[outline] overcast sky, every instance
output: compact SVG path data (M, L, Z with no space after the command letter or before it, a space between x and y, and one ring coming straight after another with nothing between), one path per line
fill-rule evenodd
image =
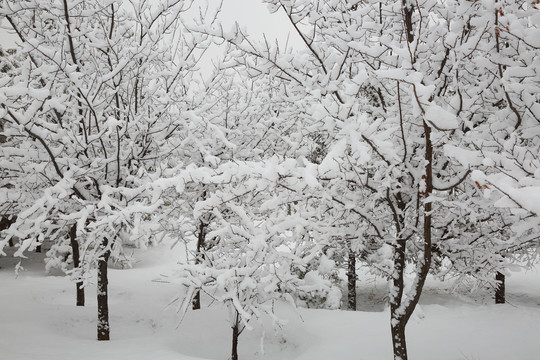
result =
M248 29L250 35L261 36L264 32L269 40L277 38L280 42L286 40L289 33L293 39L289 40L294 42L295 34L290 34L293 29L289 23L282 9L271 15L267 9L267 5L263 4L261 0L224 0L221 19L224 24L230 23L232 25L236 21L240 24Z

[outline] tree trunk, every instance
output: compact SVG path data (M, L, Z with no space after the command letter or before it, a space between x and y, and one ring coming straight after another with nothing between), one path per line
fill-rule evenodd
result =
M406 248L406 239L398 239L395 247L393 259L394 269L390 296L391 314L391 326L394 356L395 360L408 360L405 333L405 328L419 301L428 274L431 266L432 252L431 254L432 236L432 220L431 216L432 208L432 201L425 201L423 205L423 253L418 255L416 270L416 278L412 287L407 297L403 297L405 288L404 279ZM423 177L425 181L425 188L422 194L426 199L430 197L433 192L433 145L431 141L431 129L428 124L424 121L423 125L426 145L425 152L425 173ZM393 209L397 232L401 234L401 228L402 221L398 212ZM398 205L402 213L402 203L397 197Z
M72 251L73 265L75 269L79 268L80 264L80 259L79 246L78 242L76 238L76 232L77 226L75 223L71 228L69 234L70 239L70 243ZM85 306L85 296L84 289L82 281L76 281L76 306Z
M97 297L98 313L97 336L98 341L106 341L110 340L109 312L108 307L108 284L107 263L111 252L108 246L108 239L104 238L101 246L103 253L101 257L98 261L98 292Z
M201 251L204 247L205 240L206 234L206 224L200 219L199 227L196 256L195 263L199 265L202 261L204 256ZM193 310L197 310L201 308L200 292L201 291L197 290L193 298L192 302L192 306Z
M350 240L347 241L348 251L348 270L347 274L348 282L348 310L356 311L357 300L356 295L356 282L357 278L356 269L356 255L351 246Z
M239 315L237 311L236 313L235 320L234 324L232 328L233 332L232 339L232 343L231 360L238 360L238 341L240 333L239 328L240 324L239 323Z
M2 216L0 219L0 231L8 229L15 220L17 218L14 216L10 219L9 220L8 216ZM8 241L8 246L10 247L14 247L14 243L12 238L11 237Z
M195 294L192 301L192 309L195 310L199 310L201 307L200 294L200 290L196 290Z
M403 299L403 294L405 286L404 281L405 259L406 241L403 239L398 239L397 244L394 250L393 259L393 264L394 268L390 294L391 328L394 358L396 360L407 360L407 352L405 334L405 328L408 320L403 316L401 307Z
M498 283L497 286L495 293L495 303L498 304L504 304L505 302L505 275L500 272L496 272L496 279Z
M405 334L405 328L406 322L405 322L398 318L399 319L392 319L392 323L391 328L393 345L394 359L397 360L407 360L407 350Z
M432 223L431 213L432 209L432 201L424 201L423 206L423 252L416 261L416 277L413 285L407 297L403 297L405 288L404 279L406 248L406 239L399 238L396 244L393 257L394 269L390 296L391 314L391 327L394 356L395 360L408 360L405 333L406 326L418 303L431 265ZM433 193L433 145L431 141L431 127L423 120L423 125L425 140L425 166L424 171L425 189L421 189L424 198L428 199ZM413 16L414 8L408 0L402 0L402 8L407 39L407 43L412 43L414 39ZM397 211L391 203L389 194L386 194L394 215L397 232L400 236L403 228L402 214L404 210L404 205L397 193L396 201L400 211Z

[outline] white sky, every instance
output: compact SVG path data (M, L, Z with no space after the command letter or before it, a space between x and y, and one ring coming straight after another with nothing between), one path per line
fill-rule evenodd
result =
M224 25L230 24L231 27L236 20L242 27L247 28L249 34L253 36L261 37L264 32L269 40L277 39L284 44L289 34L291 38L289 42L297 38L293 28L288 22L286 15L280 10L276 13L270 14L265 3L264 5L261 0L224 0L223 4L222 13L220 18Z
M223 0L223 5L218 19L221 23L225 32L235 29L235 23L238 23L243 32L247 34L253 39L263 41L265 36L267 41L274 45L276 40L279 42L280 49L285 50L285 45L289 46L299 47L303 46L300 38L296 33L294 28L289 22L288 18L282 10L272 14L268 10L267 5L262 3L262 0ZM221 50L212 46L206 54L199 64L202 70L202 74L206 73L206 69L212 68L212 62L221 57ZM218 4L220 0L208 0L211 4L214 2ZM194 0L203 4L206 0Z

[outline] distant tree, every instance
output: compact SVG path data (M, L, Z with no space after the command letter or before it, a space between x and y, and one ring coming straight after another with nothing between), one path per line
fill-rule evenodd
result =
M16 203L13 198L9 194L9 190L12 186L9 179L11 178L13 172L3 164L0 167L2 181L0 185L2 204L0 207L0 231L7 229L16 219ZM17 61L14 59L15 51L11 49L5 50L0 46L0 73L6 74L10 74L17 65ZM4 120L0 118L0 146L2 146L8 139L5 134ZM13 240L8 241L10 247L14 246Z

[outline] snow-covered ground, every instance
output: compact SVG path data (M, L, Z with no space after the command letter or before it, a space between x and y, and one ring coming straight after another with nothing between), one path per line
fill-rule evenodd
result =
M172 270L179 251L158 247L137 254L139 261L130 270L110 269L111 342L96 342L96 311L95 288L88 287L85 307L74 307L74 285L66 277L46 276L36 253L34 261L24 260L21 266L26 267L16 278L13 268L14 258L0 258L0 359L13 360L111 359L118 360L158 359L162 360L229 359L231 334L225 309L213 308L188 313L180 326L173 306L166 306L178 291L173 285L155 281ZM415 313L408 326L407 336L410 360L536 360L540 358L540 274L536 271L522 271L507 278L507 305L492 305L489 292L483 291L472 295L463 289L450 294L451 285L430 280L422 297L420 310ZM296 312L287 304L277 306L277 316L290 320L276 332L269 321L264 327L244 332L240 339L240 359L357 360L392 359L388 310L384 304L385 286L383 282L367 281L360 279L358 291L360 312L301 309Z

